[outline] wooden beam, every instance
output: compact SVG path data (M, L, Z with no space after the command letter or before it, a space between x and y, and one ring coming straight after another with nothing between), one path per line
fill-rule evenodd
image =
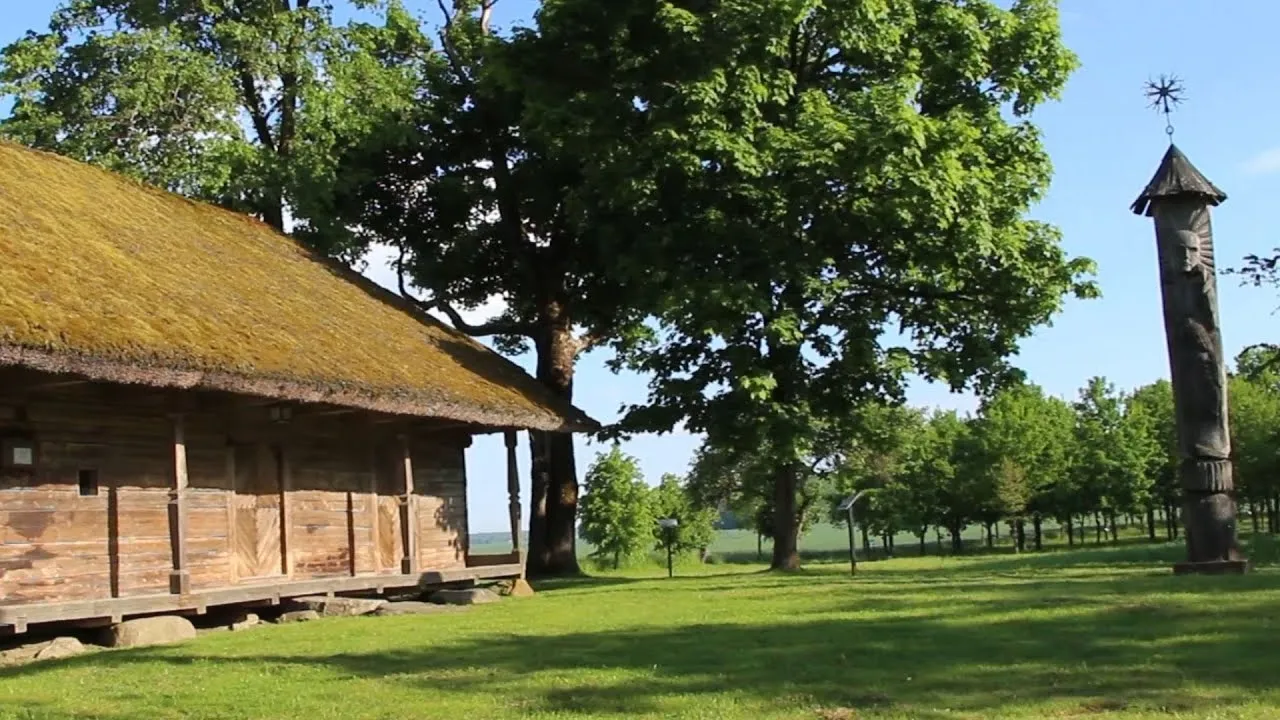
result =
M170 594L185 595L190 594L190 575L186 554L187 532L186 494L189 482L185 436L185 416L179 413L171 415L172 425L172 467L168 509L172 564L170 576Z
M411 446L407 435L400 434L401 455L402 493L399 500L403 546L402 573L411 574L418 572L417 533L417 517L415 497Z
M517 457L517 433L513 431L506 431L505 436L507 471L507 486L509 497L509 516L511 536L513 551L519 553L521 549L521 512Z
M356 408L338 408L334 409L319 410L312 412L298 412L293 415L295 419L299 418L304 419L335 416L362 412L366 412Z
M22 389L26 392L32 392L52 390L69 387L74 387L89 384L93 381L86 379L76 379L72 380L61 380L29 385Z

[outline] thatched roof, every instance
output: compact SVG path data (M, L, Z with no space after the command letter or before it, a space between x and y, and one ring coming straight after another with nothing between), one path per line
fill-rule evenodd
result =
M596 426L583 412L557 399L519 367L368 280L315 254L256 220L152 188L76 161L0 142L0 363L158 387L205 388L304 402L316 402L497 427L572 431Z

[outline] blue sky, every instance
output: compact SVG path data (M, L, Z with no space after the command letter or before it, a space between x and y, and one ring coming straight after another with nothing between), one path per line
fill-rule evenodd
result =
M1175 73L1185 81L1189 97L1175 117L1176 141L1196 165L1230 197L1214 214L1218 268L1237 265L1243 255L1280 245L1280 236L1265 214L1280 193L1280 137L1272 132L1280 112L1280 97L1274 91L1280 48L1274 42L1274 28L1280 24L1280 4L1267 0L1236 0L1230 3L1165 0L1061 0L1065 41L1080 56L1083 67L1073 76L1062 101L1043 108L1036 116L1055 166L1053 189L1032 215L1061 227L1067 252L1097 260L1102 299L1070 302L1053 323L1025 342L1017 364L1051 393L1071 398L1090 376L1103 375L1124 389L1168 376L1160 306L1153 231L1149 220L1132 215L1127 208L1154 171L1166 147L1162 118L1145 107L1141 83L1162 73ZM1280 319L1272 312L1279 302L1274 292L1239 287L1234 278L1221 278L1220 299L1224 340L1229 357L1251 343L1280 340ZM500 438L478 438L469 452L470 518L473 533L506 529L505 476ZM633 374L613 375L604 366L605 356L595 352L579 362L576 403L603 422L615 418L620 405L644 399L647 379ZM686 433L636 438L624 450L638 457L650 482L665 472L683 473L699 440ZM8 43L29 29L44 28L57 0L8 0L0 22L0 43ZM973 410L975 399L921 383L909 393L912 404ZM531 16L533 0L499 0L496 20L503 24ZM434 0L406 0L409 6L434 22L438 16ZM600 447L578 440L580 477ZM390 281L381 256L373 256L366 272L379 281ZM523 498L528 498L527 451L521 451ZM516 359L530 369L531 357Z

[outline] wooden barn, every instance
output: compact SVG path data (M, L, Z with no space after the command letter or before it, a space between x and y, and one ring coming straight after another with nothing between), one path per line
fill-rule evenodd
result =
M518 367L359 275L316 255L256 220L166 193L82 163L0 143L0 632L23 632L29 624L67 620L111 621L134 614L203 611L216 605L263 602L310 594L372 591L522 575L514 443L518 429L569 432L595 427L588 416L550 394ZM467 483L497 483L509 491L514 553L487 557L468 553ZM463 452L480 433L506 433L507 478L467 477Z

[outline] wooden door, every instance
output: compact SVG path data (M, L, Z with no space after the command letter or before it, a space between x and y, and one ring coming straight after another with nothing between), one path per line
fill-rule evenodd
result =
M375 485L377 509L376 544L375 552L378 572L400 572L403 553L403 546L398 495L401 491L393 455L388 447L377 448L377 455Z
M282 576L284 567L282 535L282 459L279 449L265 445L243 445L236 447L234 508L235 518L235 550L233 559L236 577L241 580Z

